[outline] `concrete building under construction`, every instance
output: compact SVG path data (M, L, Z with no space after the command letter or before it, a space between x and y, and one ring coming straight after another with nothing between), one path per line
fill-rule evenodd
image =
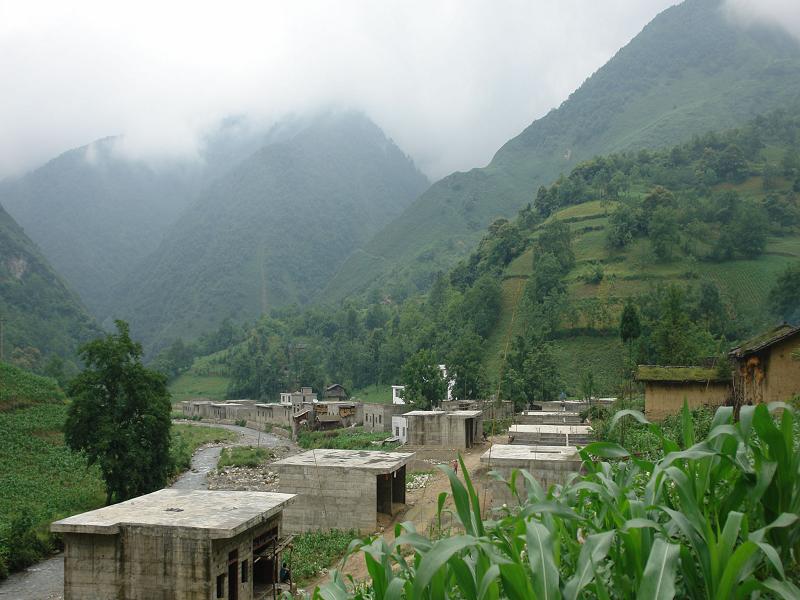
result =
M62 534L65 546L64 561L64 600L106 599L123 600L173 600L223 598L230 600L249 600L263 596L278 581L282 547L287 543L282 534L283 510L293 500L293 495L265 492L199 491L165 489L130 500L52 523L51 531Z
M298 498L284 511L284 527L289 534L322 529L355 529L365 533L376 531L379 514L392 516L405 506L406 480L406 465L414 457L413 453L350 450L318 449L287 457L270 465L278 473L281 492L296 494Z

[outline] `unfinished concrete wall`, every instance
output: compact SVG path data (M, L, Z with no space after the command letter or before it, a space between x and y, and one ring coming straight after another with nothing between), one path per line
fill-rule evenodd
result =
M377 509L376 474L366 471L332 468L274 464L279 475L281 492L297 494L295 501L284 509L284 530L289 534L315 530L344 529L355 529L365 533L374 531L377 519Z
M591 427L583 425L512 425L508 432L509 444L539 446L583 446L591 442Z
M579 413L560 411L555 412L547 411L526 411L517 416L515 420L518 424L539 425L545 424L554 425L558 424L563 425L580 425L582 421Z
M492 448L496 453L486 452L481 458L481 465L500 474L506 481L510 481L514 469L527 471L546 489L555 484L564 484L572 474L581 472L582 462L575 448L564 448L563 452L554 448L531 446L511 446L497 445ZM510 504L514 501L510 488L504 483L492 479L489 486L492 506L496 507L505 504ZM527 495L525 479L520 472L517 477L515 486L518 494L523 498Z
M379 404L365 403L363 406L363 425L365 431L376 432L392 432L392 417L409 411L408 407L404 405L386 404Z
M122 585L119 535L62 534L65 546L64 559L64 600L96 600L121 597Z

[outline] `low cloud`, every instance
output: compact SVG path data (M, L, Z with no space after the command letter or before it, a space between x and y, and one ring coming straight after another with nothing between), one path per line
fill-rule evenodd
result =
M0 96L0 177L30 169L58 153L108 135L126 134L121 149L132 157L193 157L202 134L228 115L243 115L267 125L286 115L333 107L363 109L432 177L485 164L504 142L561 102L658 13L678 0L557 0L486 2L481 0L293 1L226 2L176 0L127 3L96 1L76 3L30 0L0 4L0 76L4 92Z
M800 0L725 0L725 7L730 15L744 25L758 24L772 26L784 29L800 41Z

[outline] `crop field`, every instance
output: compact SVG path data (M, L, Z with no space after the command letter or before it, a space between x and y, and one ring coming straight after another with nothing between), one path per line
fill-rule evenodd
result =
M61 403L65 402L65 396L54 379L38 376L5 363L0 363L0 411L13 409L40 403Z
M523 330L523 322L517 317L513 324L513 330L509 332L511 327L515 304L522 299L527 279L522 278L510 278L503 281L501 287L501 308L499 318L486 342L486 348L483 354L488 377L496 383L502 361L505 353L506 341L511 340Z
M54 541L47 531L48 524L56 519L102 506L105 500L105 488L97 468L89 468L83 455L71 452L64 444L62 431L67 409L65 404L42 404L7 412L0 412L0 530L0 577L10 568L21 568L36 561L52 549Z
M569 396L577 396L580 391L580 376L584 373L590 371L593 375L597 391L600 395L615 395L622 380L626 353L621 341L615 336L599 337L591 336L577 336L567 339L554 340L554 354L558 363L565 390Z
M392 394L391 385L384 385L376 384L353 391L351 395L353 399L368 403L383 404L388 404L392 402Z
M190 373L184 373L171 382L169 386L169 390L172 396L172 402L176 403L183 400L187 400L192 398L203 397L213 400L221 400L225 399L229 381L229 378L225 376L207 375L198 375Z

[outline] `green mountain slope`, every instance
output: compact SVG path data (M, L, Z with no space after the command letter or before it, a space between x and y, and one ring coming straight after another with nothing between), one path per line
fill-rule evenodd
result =
M0 183L0 201L25 229L58 271L78 293L97 317L102 318L109 299L107 291L158 245L165 228L187 204L191 196L190 169L172 165L160 169L116 156L114 149L116 138L106 138L89 145L69 151L22 177Z
M193 337L214 327L225 317L251 318L278 306L305 302L327 282L343 259L397 215L427 186L427 181L411 162L371 121L356 113L340 113L320 117L284 141L264 147L210 185L172 227L157 250L115 291L124 301L116 314L130 320L135 335L156 350L177 337Z
M149 163L126 158L115 145L125 142L121 137L109 137L64 153L24 176L0 182L0 201L39 247L51 263L79 295L97 318L103 320L112 312L116 302L112 292L144 258L157 248L165 232L207 184L222 175L263 146L291 135L300 125L299 119L288 119L265 132L242 118L230 117L222 122L202 139L198 150L200 160L176 160Z
M562 276L565 296L559 301L558 324L551 337L562 380L570 393L578 393L581 374L592 371L599 393L615 393L620 382L626 353L617 329L625 299L648 297L672 283L702 295L702 288L718 290L720 303L713 318L699 312L690 316L694 320L714 319L712 329L723 349L732 340L775 324L776 317L771 313L767 298L780 273L800 259L800 109L756 119L741 131L695 138L692 142L669 151L595 159L578 167L569 178L549 189L562 200L551 215L528 230L524 250L493 276L501 283L501 312L487 340L483 363L491 377L498 378L506 366L506 357L513 340L541 320L541 313L531 309L530 295L539 271L536 255L537 241L548 224L561 222L569 228L575 262ZM616 169L624 183L620 190L608 191L603 169ZM640 349L639 360L652 361L652 350ZM665 221L675 223L664 235L659 228ZM569 188L572 192L559 195L558 191ZM523 219L516 221L524 232Z
M4 209L0 206L0 318L5 318L4 333L4 358L9 361L15 348L35 348L43 355L57 355L68 359L74 357L78 344L98 334L100 330L75 295L49 265L47 261L21 228Z
M66 396L59 386L55 379L39 376L4 362L0 362L0 412L6 411L36 404L53 403L62 404L66 402Z
M777 29L741 28L729 21L721 9L719 0L688 0L663 12L576 91L560 107L534 123L499 150L488 167L450 175L434 185L344 264L318 299L331 302L375 286L396 298L429 286L432 273L449 268L459 258L471 251L487 225L496 218L510 216L534 198L536 189L553 181L561 173L567 173L579 162L598 154L652 147L664 147L687 139L695 133L734 127L757 115L800 97L800 44Z

